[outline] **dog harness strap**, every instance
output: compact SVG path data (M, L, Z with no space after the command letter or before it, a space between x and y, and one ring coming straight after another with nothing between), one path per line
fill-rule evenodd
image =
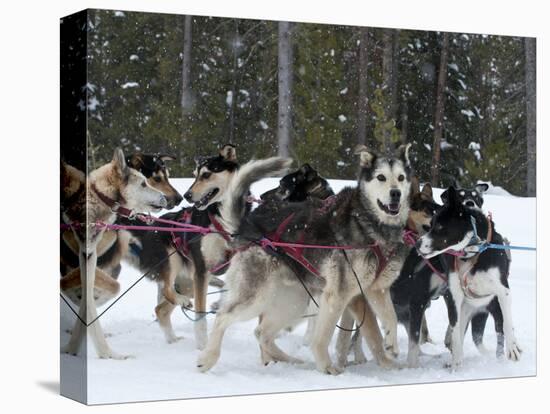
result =
M477 262L479 257L479 254L468 260L467 268L461 276L459 273L459 257L455 256L454 261L454 265L455 271L458 275L460 284L465 295L466 296L472 299L478 299L486 297L491 295L490 294L484 295L480 295L474 292L469 285L469 281L468 276L471 276L471 271Z
M112 199L103 193L96 187L95 182L91 186L92 190L96 193L100 200L110 208L114 212L119 215L126 217L133 217L134 213L133 211L121 205L119 202L125 203L125 200L121 195L120 202L116 201Z
M184 232L182 236L178 236L172 231L171 235L174 246L179 253L184 257L190 261L190 250L189 246L188 233ZM192 210L184 210L183 214L182 214L180 219L176 220L179 222L183 222L186 224L190 224L192 219Z
M284 219L279 225L276 230L270 238L273 241L277 242L281 240L281 237L286 230L289 224L293 218L294 217L294 213L292 213Z
M215 217L212 213L209 212L208 214L210 221L216 230L227 242L231 241L230 235L228 233L221 224Z

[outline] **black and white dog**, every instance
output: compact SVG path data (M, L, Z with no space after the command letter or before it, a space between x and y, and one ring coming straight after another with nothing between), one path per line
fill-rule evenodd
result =
M481 311L474 316L471 321L472 331L472 339L478 350L483 354L489 353L483 343L484 332L489 313L493 316L495 327L497 334L497 344L496 353L497 357L502 357L504 354L503 318L501 309L497 299L495 297L487 307L485 312ZM484 183L478 183L472 189L457 187L457 199L466 207L473 208L483 212L482 208L484 201L483 195L489 188L488 184ZM449 328L445 338L445 344L449 349L451 345L451 332ZM440 195L443 202L447 202L447 190ZM510 250L506 250L509 259L511 260ZM508 240L504 237L504 243L509 244Z
M513 327L511 309L511 297L508 281L510 261L504 250L490 249L479 251L477 245L470 246L476 235L489 243L504 244L504 238L495 230L494 223L483 214L479 209L466 207L463 203L459 192L453 187L449 187L446 197L448 202L434 217L430 231L419 239L416 245L418 252L428 260L448 251L464 251L464 256L451 259L446 254L441 261L445 266L449 266L447 302L451 332L452 367L456 368L462 363L464 334L467 324L476 313L485 310L496 297L502 311L504 338L506 342L506 354L509 359L519 360L521 352L516 340Z

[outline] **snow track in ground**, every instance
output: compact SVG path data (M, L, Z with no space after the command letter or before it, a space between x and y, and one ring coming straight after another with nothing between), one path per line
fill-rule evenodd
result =
M463 368L453 373L444 367L450 356L443 343L447 322L447 312L442 299L433 302L427 313L430 332L435 344L425 344L422 351L433 356L421 356L419 369L383 370L371 361L363 365L351 366L342 374L334 377L316 372L311 351L301 343L306 323L300 325L292 332L282 334L277 343L288 353L306 361L303 365L276 364L265 367L261 364L259 348L253 333L256 324L255 320L234 325L227 331L218 364L207 374L199 373L195 366L198 353L195 347L192 323L177 309L173 315L174 329L184 339L174 344L167 344L155 320L154 310L157 293L156 285L146 279L141 282L107 312L101 319L104 329L110 336L108 340L114 350L135 357L124 361L98 359L90 343L88 359L88 396L90 404L295 391L389 385L536 375L536 253L514 251L510 279L513 298L513 315L516 335L523 350L522 360L516 363L495 358L496 338L491 317L488 321L484 341L490 351L490 355L481 355L473 345L469 331L465 341ZM497 230L517 245L536 246L536 199L490 195L485 198L485 211L492 211ZM122 292L140 277L140 273L124 264L120 279ZM406 362L407 338L404 329L399 326L400 363ZM255 196L277 185L277 179L268 179L256 184L253 188ZM190 179L174 179L176 186L183 193L190 184ZM332 179L331 184L335 191L355 183ZM63 320L73 319L62 303ZM62 334L62 344L68 342L68 335ZM209 304L217 299L217 295L210 295ZM214 316L209 315L207 321L211 327ZM66 354L61 358L75 358Z

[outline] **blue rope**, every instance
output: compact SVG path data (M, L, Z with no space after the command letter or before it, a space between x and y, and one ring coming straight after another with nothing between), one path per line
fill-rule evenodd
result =
M503 245L490 243L486 243L482 245L481 245L479 249L479 253L481 253L486 250L489 249L512 250L535 251L536 251L536 248L532 247L519 246L509 245Z

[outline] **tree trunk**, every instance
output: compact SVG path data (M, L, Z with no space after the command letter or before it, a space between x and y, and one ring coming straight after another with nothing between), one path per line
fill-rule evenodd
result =
M239 19L234 19L235 26L234 27L233 55L232 81L231 98L230 102L229 119L229 134L228 143L234 143L235 117L237 94L238 57L240 49Z
M399 37L399 30L392 30L392 53L391 62L392 66L391 75L391 111L390 115L396 122L398 115L398 81L399 59L399 47L398 43Z
M392 91L393 55L393 30L389 29L383 29L383 44L382 67L383 82L382 87L384 99L384 123L391 119L393 111L392 104L393 100ZM383 140L382 147L387 151L391 150L391 130L387 127L383 127Z
M526 60L525 73L526 95L526 127L527 149L527 171L526 180L527 196L532 197L536 197L536 38L525 38L525 46Z
M192 110L193 104L193 99L191 85L191 62L192 40L192 16L186 15L184 18L184 30L183 51L182 74L182 86L181 107L184 114L188 114Z
M367 88L368 84L368 80L367 76L368 70L368 28L360 28L359 63L359 81L358 104L357 144L366 144L368 103L368 92Z
M401 121L401 141L404 145L408 140L407 136L408 132L408 100L404 99L402 104Z
M292 63L293 57L291 39L291 24L288 22L279 22L278 25L278 156L288 157L291 140L291 121L292 93Z
M448 51L449 45L449 34L445 31L443 34L438 79L437 84L434 133L433 150L433 158L431 170L431 182L433 186L439 186L441 153L441 141L443 133L444 104L445 100L445 94L447 74Z

